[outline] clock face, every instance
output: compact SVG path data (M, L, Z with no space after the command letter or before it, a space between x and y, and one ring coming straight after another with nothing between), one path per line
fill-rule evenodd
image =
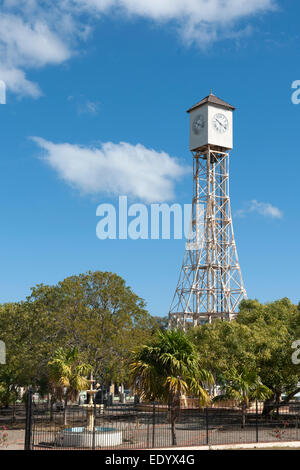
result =
M228 120L226 116L220 113L218 113L214 115L213 120L213 126L215 127L216 131L220 133L224 133L228 130L229 126L229 124Z
M201 114L200 114L196 116L193 122L192 128L194 133L195 134L197 135L201 133L205 126L205 120L203 115Z

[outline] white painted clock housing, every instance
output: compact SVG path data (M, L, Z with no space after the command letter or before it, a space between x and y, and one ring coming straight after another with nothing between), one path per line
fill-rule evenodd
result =
M208 145L221 147L229 150L233 148L233 112L235 108L231 105L220 99L211 93L210 95L188 110L190 117L190 150L194 151Z

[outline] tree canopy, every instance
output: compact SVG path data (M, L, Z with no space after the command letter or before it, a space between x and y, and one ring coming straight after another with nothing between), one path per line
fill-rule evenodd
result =
M9 372L10 376L5 382L10 389L31 384L45 391L49 382L47 365L58 348L77 349L81 361L92 366L94 374L101 383L107 383L111 381L124 382L128 381L130 351L148 339L155 329L155 324L145 307L145 302L130 289L122 278L113 273L96 271L69 277L53 286L39 285L33 288L31 294L24 302L0 305L0 323L1 339L6 343L7 355L7 364L0 366L0 381Z
M66 350L77 350L79 363L90 364L95 378L102 384L113 382L128 383L132 351L145 344L159 331L162 336L166 333L167 317L151 317L147 311L144 300L137 296L121 277L113 273L96 271L72 276L52 286L40 284L32 288L31 294L24 302L0 304L0 339L6 343L7 365L0 365L0 405L5 405L16 400L19 386L32 385L43 393L49 391L49 363L59 348ZM217 321L194 328L188 332L187 339L193 346L189 353L192 357L196 351L202 368L213 375L217 383L221 383L234 369L237 376L246 375L259 377L263 385L273 393L266 401L270 409L278 403L282 394L286 396L284 403L300 392L300 366L292 362L292 344L300 338L300 305L294 305L287 297L273 302L263 304L256 300L242 300L237 319L231 322Z
M255 372L261 379L262 383L272 391L272 396L268 401L273 402L278 402L280 395L286 393L291 399L299 390L297 385L300 380L300 367L292 363L292 344L295 340L300 338L300 313L298 307L285 298L278 301L262 304L255 300L244 300L240 305L240 312L236 320L229 322L216 321L191 330L189 335L196 345L204 367L212 371L217 380L221 378L234 367L239 374L246 370Z

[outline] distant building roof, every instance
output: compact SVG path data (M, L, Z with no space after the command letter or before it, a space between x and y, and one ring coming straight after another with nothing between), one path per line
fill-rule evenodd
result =
M187 111L188 113L197 108L207 103L215 104L215 105L224 107L225 108L231 110L235 110L235 107L234 107L228 103L222 100L216 96L211 92L212 93L193 106Z

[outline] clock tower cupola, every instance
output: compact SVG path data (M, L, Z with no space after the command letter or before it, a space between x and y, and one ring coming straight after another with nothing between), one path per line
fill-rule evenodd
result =
M235 108L233 106L219 98L212 93L193 106L187 111L190 116L190 150L193 151L197 150L209 145L229 150L233 148L233 112Z

